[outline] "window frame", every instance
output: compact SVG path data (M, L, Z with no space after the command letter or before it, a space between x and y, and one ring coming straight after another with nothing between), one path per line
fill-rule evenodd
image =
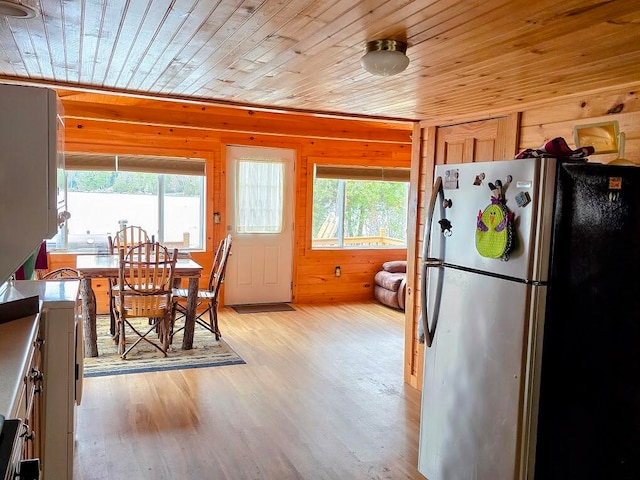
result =
M82 171L101 171L137 173L148 173L156 176L157 186L155 195L157 202L157 222L158 234L156 240L163 243L166 223L165 214L166 181L167 176L172 174L196 176L201 178L199 185L199 236L197 245L185 247L178 247L180 251L196 252L205 251L207 244L207 188L206 161L205 157L181 157L157 155L127 154L65 153L64 194L67 203L69 182L68 175L69 170ZM82 249L70 248L69 243L70 237L66 221L63 227L59 230L57 243L49 250L61 253L82 254ZM106 238L109 234L97 233L95 237L100 238L98 252L102 251L102 240L106 244Z
M346 164L344 160L332 161L325 158L313 159L309 173L309 209L308 249L315 251L327 251L344 250L349 251L405 249L408 247L408 231L410 184L410 168L384 165L374 166L355 164ZM403 245L345 245L344 238L344 233L346 184L348 180L361 181L388 181L405 183L405 237ZM344 180L337 183L342 193L338 196L336 212L338 219L336 231L336 236L338 240L338 245L332 246L318 246L313 243L318 239L314 239L314 203L317 178Z

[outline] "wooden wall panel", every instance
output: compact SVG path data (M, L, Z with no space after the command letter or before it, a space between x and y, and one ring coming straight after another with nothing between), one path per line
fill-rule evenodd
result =
M418 124L414 128L414 136L417 140L414 144L411 177L412 188L410 206L411 210L414 214L411 220L410 227L411 237L408 241L407 292L407 297L405 305L405 349L404 376L405 382L416 388L421 389L422 381L424 345L418 341L419 337L420 305L419 301L421 290L419 282L421 269L421 258L425 220L425 205L433 183L433 169L438 149L436 145L437 135L437 128L433 126L425 126Z
M315 163L398 167L411 168L411 149L409 145L400 148L382 149L380 145L364 145L358 149L351 148L349 144L336 144L328 150L326 146L314 145L313 149L304 145L301 167L297 172L297 185L304 187L298 190L297 196L296 213L296 276L294 282L294 301L301 303L373 299L373 276L380 270L383 263L391 260L406 259L407 252L406 248L388 249L365 249L315 250L311 248L311 230L313 167ZM340 266L342 275L336 278L334 273L336 266ZM363 157L364 148L376 148Z
M294 301L300 303L311 303L341 301L356 301L373 299L373 276L380 270L384 262L397 259L406 259L406 249L367 249L369 250L349 251L307 250L306 254L298 257L296 295ZM341 277L336 277L334 273L336 265L341 267Z
M414 162L413 169L418 183L417 190L418 217L415 221L416 225L414 241L409 245L409 256L412 260L410 269L411 273L407 279L407 287L414 293L405 307L405 382L421 390L424 355L424 345L419 342L420 303L421 289L421 259L426 213L425 209L430 197L434 180L434 165L439 164L478 162L510 158L514 158L518 135L518 114L511 114L503 117L441 127L422 125L417 135L421 147L414 149ZM453 144L458 148L450 148Z
M244 109L207 105L207 106L174 102L165 102L162 109L162 116L158 116L158 109L152 100L141 105L120 106L117 111L118 121L123 124L152 125L167 129L177 129L184 127L201 130L204 135L213 132L220 134L244 133L307 139L341 139L347 141L357 139L377 143L389 143L406 144L410 140L406 122L378 120L375 124L375 128L371 128L372 122L360 120L286 112L267 112L256 109ZM113 105L97 105L69 98L64 100L66 118L75 122L96 121L114 121Z
M337 118L332 123L329 119L310 116L264 112L250 113L219 107L196 108L189 104L145 100L144 107L83 103L75 97L65 107L65 151L75 152L205 157L207 183L206 252L193 252L192 257L202 265L207 276L214 247L225 234L226 191L225 148L228 144L296 149L297 153L295 172L295 207L293 285L293 301L300 303L364 300L373 298L373 277L385 261L406 258L406 249L380 249L317 251L311 250L311 214L312 162L319 160L336 159L345 164L411 167L411 135L414 123ZM75 256L63 255L60 262L75 266ZM213 212L221 212L220 224L213 224ZM336 279L334 272L335 265L341 265L342 276ZM106 102L105 97L92 95L91 101ZM207 278L202 277L201 286L206 286Z
M640 164L640 94L640 83L637 88L629 89L613 89L606 93L601 93L591 96L587 95L569 100L555 101L540 107L523 112L520 136L519 150L541 147L546 141L556 137L564 137L572 148L575 148L573 136L573 129L575 125L580 125L611 121L617 121L621 132L625 133L626 138L625 147L625 157ZM616 158L617 154L592 155L588 161L607 163Z

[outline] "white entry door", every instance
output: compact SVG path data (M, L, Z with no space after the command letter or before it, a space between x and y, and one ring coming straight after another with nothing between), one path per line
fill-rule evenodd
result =
M295 150L255 147L227 146L227 231L233 235L232 253L228 261L225 282L225 305L290 302L292 295L293 210L293 175L296 154Z

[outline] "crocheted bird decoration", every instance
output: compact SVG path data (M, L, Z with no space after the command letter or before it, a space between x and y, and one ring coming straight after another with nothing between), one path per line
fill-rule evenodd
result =
M489 187L492 191L491 202L484 210L480 210L477 217L476 242L476 248L479 254L488 258L501 258L507 261L513 245L513 226L514 214L505 206L502 190L502 185L500 181L496 181L496 184L489 183Z

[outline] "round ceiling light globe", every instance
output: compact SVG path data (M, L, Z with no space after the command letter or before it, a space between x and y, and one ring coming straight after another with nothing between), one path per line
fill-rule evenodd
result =
M368 72L376 75L385 76L395 75L405 70L409 64L409 59L405 54L407 46L404 42L393 40L375 40L367 43L367 51L360 61L363 68Z

